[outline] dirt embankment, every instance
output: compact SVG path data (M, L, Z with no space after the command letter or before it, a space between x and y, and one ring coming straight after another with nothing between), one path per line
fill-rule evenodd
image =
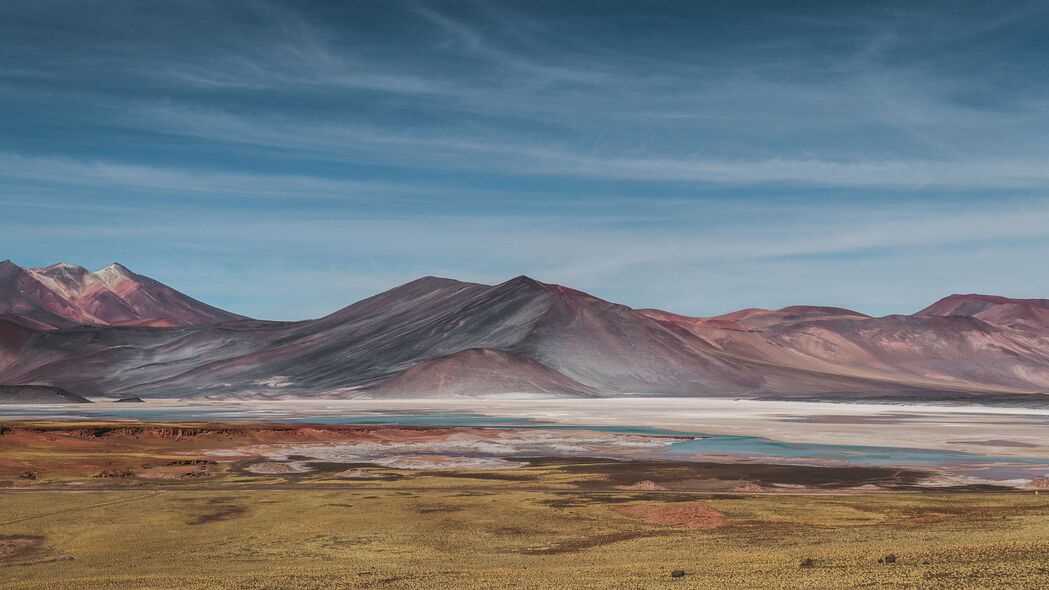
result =
M162 423L152 424L101 423L95 424L57 424L38 422L12 422L0 425L0 436L11 437L44 437L53 442L61 439L74 440L103 440L117 442L122 439L130 441L196 441L202 443L215 441L225 445L232 441L245 444L260 443L278 443L323 442L355 439L365 435L388 440L415 438L427 435L440 436L452 433L452 429L409 426L334 425L249 423L239 424L196 423L175 425Z
M84 423L9 422L0 424L0 479L35 481L66 477L127 477L132 475L152 479L190 479L210 476L214 472L203 462L208 453L222 449L285 444L422 441L442 439L463 430L420 426L279 424L263 423L126 423L110 422ZM478 437L497 436L496 432L477 428ZM242 458L229 456L218 462L233 462ZM201 458L176 458L201 452Z

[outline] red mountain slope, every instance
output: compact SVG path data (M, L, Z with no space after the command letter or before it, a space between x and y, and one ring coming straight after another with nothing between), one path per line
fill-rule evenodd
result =
M773 311L752 309L711 318L693 318L656 310L635 310L576 290L520 277L492 286L427 276L369 298L320 319L291 323L243 321L160 329L135 323L186 320L191 307L178 294L120 267L92 273L68 267L31 270L9 267L0 271L56 297L45 307L23 290L0 290L10 315L0 321L0 383L54 385L85 395L193 396L424 396L514 394L575 395L689 395L838 398L950 399L976 395L1010 395L1049 391L1049 330L1038 329L1024 300L993 301L966 316L950 312L874 318L839 308L796 306ZM53 322L73 322L59 312L117 324L52 330ZM1027 310L1023 320L990 310Z
M147 277L136 274L117 263L96 272L90 272L79 266L61 263L42 268L26 269L6 260L0 263L0 314L35 322L44 329L66 328L81 325L104 326L109 325L181 326L216 323L246 318L205 304Z

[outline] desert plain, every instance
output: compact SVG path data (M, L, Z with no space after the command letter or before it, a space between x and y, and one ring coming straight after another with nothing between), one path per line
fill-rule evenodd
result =
M0 555L3 588L256 588L1043 588L1049 585L1049 460L1037 434L1047 418L1035 410L744 402L709 400L602 400L599 409L580 400L486 400L483 414L472 412L469 401L341 402L219 404L151 401L131 407L105 402L76 407L4 408L0 437ZM899 443L873 453L878 438Z

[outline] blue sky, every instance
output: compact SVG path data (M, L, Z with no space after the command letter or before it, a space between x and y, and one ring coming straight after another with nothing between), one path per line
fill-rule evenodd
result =
M0 254L29 267L65 260L95 269L116 260L208 302L251 316L279 319L315 317L421 275L438 275L491 283L522 274L583 289L617 302L699 315L800 303L839 305L874 314L909 313L953 291L1049 298L1049 43L1047 2L736 2L286 2L63 2L11 0L0 5Z

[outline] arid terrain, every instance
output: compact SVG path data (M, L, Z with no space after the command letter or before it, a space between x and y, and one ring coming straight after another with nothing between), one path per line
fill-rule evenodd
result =
M0 0L0 590L1049 590L1049 1L834 2L324 0Z
M922 486L929 473L922 469L680 461L645 457L674 439L664 435L360 425L79 423L9 422L0 428L0 558L3 588L247 588L268 589L480 587L484 588L1043 588L1048 582L1049 493L983 485Z
M269 486L326 487L354 480L388 480L398 487L426 487L431 477L446 478L450 472L472 472L480 481L529 482L533 471L562 473L561 477L535 480L542 489L608 491L655 485L649 491L695 492L699 491L791 493L809 492L921 490L934 471L891 467L811 464L807 465L766 464L749 461L734 463L679 459L669 452L673 445L694 439L688 436L567 430L260 423L69 423L25 422L0 425L0 477L8 480L7 490L36 491L138 489L152 482L180 482L183 486L211 488L221 486L258 488ZM1012 489L990 483L939 488L956 491ZM267 475L296 476L290 481L263 478Z
M840 308L795 306L777 310L749 309L704 319L619 305L570 288L518 277L493 286L425 276L312 321L263 322L214 308L116 263L94 273L68 263L29 269L0 262L0 587L21 589L573 588L1043 588L1049 586L1049 448L1043 436L1049 423L1049 301L969 295L950 296L917 313L877 318Z
M913 314L876 317L841 308L799 305L776 310L745 309L713 317L689 317L654 309L635 309L568 287L519 276L494 286L426 276L362 300L320 318L289 322L255 320L214 308L116 263L95 272L65 262L41 268L24 268L5 260L0 263L0 386L44 385L85 397L207 398L216 399L446 398L465 397L600 398L618 396L743 397L753 399L992 403L1045 407L1049 402L1049 300L1008 298L975 294L948 296ZM12 398L0 391L0 404Z

